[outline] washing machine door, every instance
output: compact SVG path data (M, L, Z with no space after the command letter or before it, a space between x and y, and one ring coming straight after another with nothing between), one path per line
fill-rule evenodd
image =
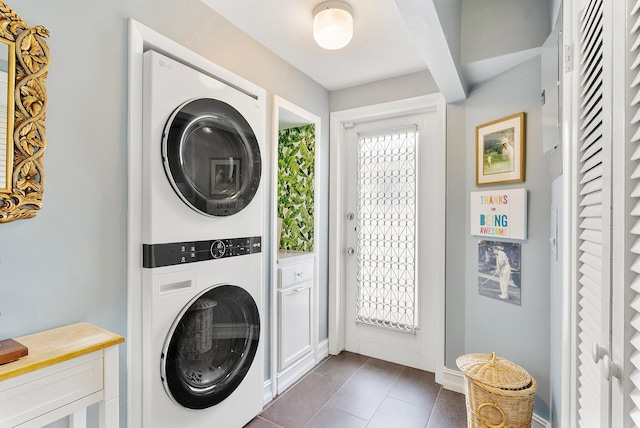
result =
M197 297L184 309L173 325L165 342L161 358L161 376L166 391L173 400L180 405L192 409L204 409L219 403L230 395L240 384L248 372L257 351L260 332L259 314L255 301L247 291L240 287L232 285L222 285L210 289Z
M176 193L188 206L200 213L210 216L230 216L240 211L248 205L256 193L261 178L261 156L257 139L250 125L240 112L225 102L210 98L202 98L186 102L177 108L168 120L163 134L162 149L163 161L166 173Z

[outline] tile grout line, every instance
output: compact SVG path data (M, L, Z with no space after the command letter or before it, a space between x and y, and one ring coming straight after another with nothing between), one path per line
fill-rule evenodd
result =
M287 428L280 425L275 422L260 416L259 414L257 417L257 418L265 421L268 422L276 427L281 428Z
M403 366L402 370L401 370L393 383L389 388L386 393L384 397L373 413L372 418L373 418L384 402L386 398L392 398L393 400L393 397L389 397L389 393L393 388L396 384L400 378L403 372L406 370L407 366L403 365ZM372 419L368 419L365 428L368 426Z
M327 407L327 405L335 395L337 395L366 363L371 358L367 356L367 360L360 365L357 370L354 371L352 375L348 377L340 388L330 397L327 400L324 404L310 419L304 426L303 428L308 426L313 420L321 411ZM358 416L352 415L350 413L344 412L352 416L356 417ZM363 420L365 419L359 418ZM313 371L316 369L312 370ZM341 409L336 409L339 410Z
M364 367L368 367L373 370L383 372L388 371L383 368L379 368L371 365L367 366L373 357L367 357L349 376L344 378L342 385L329 397L324 402L321 406L310 418L302 428L309 427L311 423L323 410L335 408L328 406L328 405L334 397L342 391ZM389 398L394 398L389 396L390 393L402 377L403 374L409 367L401 364L402 368L398 373L385 392L382 400L374 411L371 417L367 419L336 407L335 410L350 416L356 418L365 423L365 427L368 426L375 415L380 409L384 401ZM320 376L327 379L338 379L326 374L316 372L315 371L330 361L336 356L331 356L309 371L302 378L297 381L264 408L263 412L273 405L307 378L313 374ZM428 428L433 419L434 412L439 402L443 387L440 385L435 399L427 417L425 428ZM291 428L279 424L259 414L259 418L270 423L279 428ZM343 364L339 362L336 364Z
M431 420L431 418L438 403L439 398L443 388L441 384L438 390L438 393L435 400L434 399L434 403L429 413L429 416L427 420L427 425L426 423L425 428L428 428Z

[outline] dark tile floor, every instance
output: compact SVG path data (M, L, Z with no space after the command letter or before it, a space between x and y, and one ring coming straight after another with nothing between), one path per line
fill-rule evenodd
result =
M435 380L432 373L347 352L334 356L330 356L302 379L278 397L258 416L244 428L414 428L466 428L466 415L464 395L443 389Z

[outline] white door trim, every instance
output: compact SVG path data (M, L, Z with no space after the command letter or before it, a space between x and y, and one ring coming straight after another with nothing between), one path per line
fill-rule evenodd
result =
M343 227L342 190L343 177L342 173L343 133L344 125L353 122L373 120L378 118L422 112L435 112L441 128L435 131L438 137L437 153L433 153L434 167L438 169L438 181L435 185L437 199L434 203L434 218L441 219L443 223L432 240L443 250L438 253L436 295L438 312L436 316L436 381L442 383L444 363L445 291L445 229L446 161L446 104L442 94L432 94L408 99L334 112L330 114L330 179L329 270L329 318L328 322L329 352L335 355L345 348L344 293L344 284L342 260L343 253L341 233Z
M262 110L266 111L266 91L253 83L223 68L156 31L130 17L128 24L128 127L127 131L128 151L127 224L127 374L127 426L142 426L142 418L142 311L142 197L142 122L143 52L152 49L197 69L221 79L256 96ZM268 231L268 219L265 215L263 230ZM263 252L263 264L267 267L265 251ZM260 132L266 134L264 128Z
M576 351L576 280L577 262L574 256L577 239L576 226L574 220L578 207L574 196L577 192L576 171L574 167L576 163L575 146L577 139L576 113L577 109L577 57L574 53L577 27L574 21L579 6L576 0L563 2L562 47L563 51L562 76L562 114L561 133L563 168L563 234L561 238L563 243L562 262L563 268L562 317L561 382L559 417L557 423L563 427L575 428L577 407Z
M282 112L292 116L302 124L315 124L315 159L314 200L315 204L314 215L314 264L311 317L311 322L313 357L312 367L318 364L323 357L319 350L319 285L320 281L319 270L319 256L318 245L320 234L318 207L320 199L318 181L318 177L321 165L318 153L319 143L321 139L321 118L314 114L279 96L273 95L273 101L271 159L271 169L272 179L270 203L271 233L272 238L270 243L271 251L271 294L271 381L272 397L275 397L282 388L279 384L278 369L279 350L278 293L278 259L277 236L278 230L276 221L278 212L278 151L280 122L283 118ZM294 380L300 377L296 375Z

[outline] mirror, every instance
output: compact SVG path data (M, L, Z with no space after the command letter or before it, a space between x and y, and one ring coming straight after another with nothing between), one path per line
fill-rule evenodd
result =
M12 101L14 92L15 78L14 74L15 66L15 45L4 40L0 40L0 135L3 143L3 150L0 154L0 191L9 193L12 189L11 185L13 153L13 145L12 132L8 132L8 122L13 123L14 106Z
M42 204L45 175L42 160L46 146L45 129L45 116L47 99L45 82L49 66L49 49L44 39L49 36L48 30L41 26L31 28L8 6L0 0L0 223L35 217Z

